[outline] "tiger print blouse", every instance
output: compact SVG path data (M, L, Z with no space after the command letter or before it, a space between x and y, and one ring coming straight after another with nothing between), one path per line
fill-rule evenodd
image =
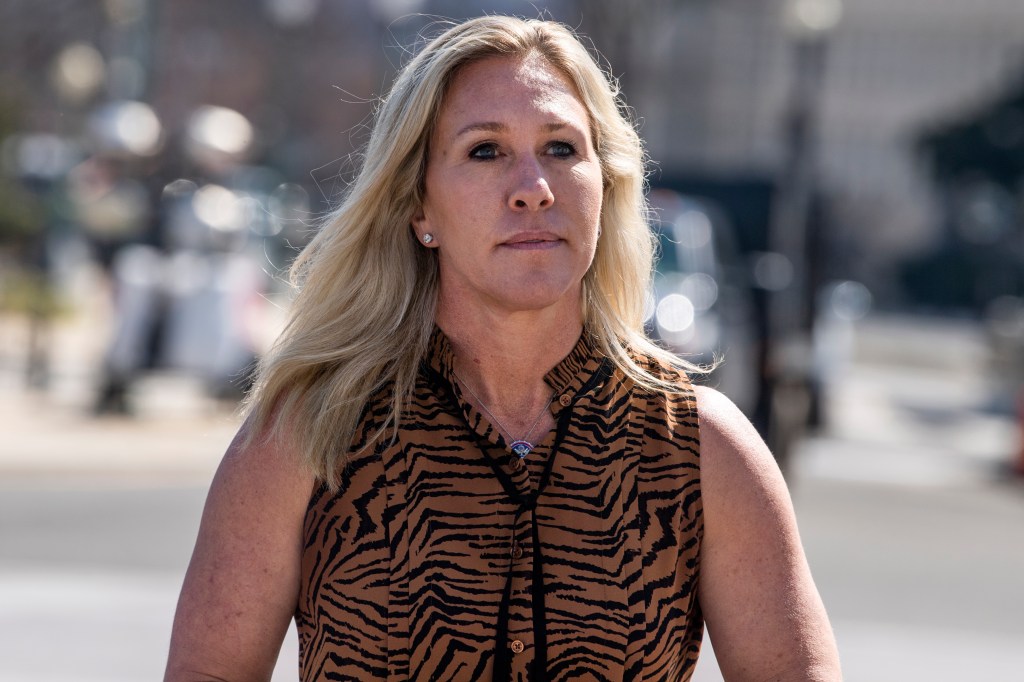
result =
M551 405L557 426L523 461L512 453L497 429L463 398L452 371L452 352L445 336L436 330L397 438L350 459L337 494L322 488L311 497L305 520L300 595L296 613L302 680L689 680L700 650L704 624L696 595L703 530L697 414L692 388L684 375L647 359L648 366L681 386L678 395L641 390L597 353L585 333L572 352L545 377L556 396ZM386 411L386 394L370 400L358 434L361 440L376 432Z

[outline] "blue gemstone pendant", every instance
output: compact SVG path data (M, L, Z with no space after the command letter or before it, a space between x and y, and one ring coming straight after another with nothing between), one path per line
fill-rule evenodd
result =
M509 447L520 459L525 458L532 451L534 446L530 443L524 440L516 440L511 443Z

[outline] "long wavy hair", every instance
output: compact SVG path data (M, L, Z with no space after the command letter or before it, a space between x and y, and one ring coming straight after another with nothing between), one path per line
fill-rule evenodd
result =
M571 30L557 22L488 15L455 25L428 43L399 73L391 90L379 105L360 171L343 200L292 265L291 278L298 291L284 332L261 362L246 407L249 413L249 437L283 438L301 454L314 476L334 488L341 468L357 441L367 447L396 430L410 397L433 330L439 279L436 253L419 245L409 223L423 201L428 144L447 90L461 66L488 57L539 54L573 83L588 114L603 177L601 232L593 263L584 278L581 303L585 328L600 351L636 382L647 387L672 390L673 386L634 359L631 349L678 365L682 361L650 342L644 333L645 304L653 268L654 245L644 193L644 149L613 78L607 75ZM387 387L390 400L384 426L375 434L355 434L362 412L372 395Z

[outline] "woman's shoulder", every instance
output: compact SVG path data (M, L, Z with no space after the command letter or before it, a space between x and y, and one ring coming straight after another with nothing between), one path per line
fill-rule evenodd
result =
M758 432L743 412L725 394L706 386L696 386L694 390L701 447L701 476L706 494L714 502L722 502L722 514L731 514L740 507L739 500L748 500L756 509L766 500L789 499L786 485L774 457Z
M774 459L761 437L746 416L731 399L716 389L698 384L692 388L699 416L699 423L702 440L706 450L714 453L723 465L739 465L745 461L749 463L760 461L774 465Z
M770 451L748 419L730 399L714 389L697 386L701 447L700 469L704 527L701 562L700 601L708 627L714 632L719 666L728 679L758 670L758 678L841 680L837 655L829 624L803 554L791 499L784 479Z

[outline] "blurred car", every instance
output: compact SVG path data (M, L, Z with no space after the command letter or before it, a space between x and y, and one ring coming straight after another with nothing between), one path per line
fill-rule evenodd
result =
M648 304L646 327L649 335L688 361L715 368L702 382L718 388L749 414L758 391L757 338L748 268L739 253L731 227L723 211L710 201L687 196L669 190L655 189L648 195L654 218L651 226L658 239L659 249L653 288Z

